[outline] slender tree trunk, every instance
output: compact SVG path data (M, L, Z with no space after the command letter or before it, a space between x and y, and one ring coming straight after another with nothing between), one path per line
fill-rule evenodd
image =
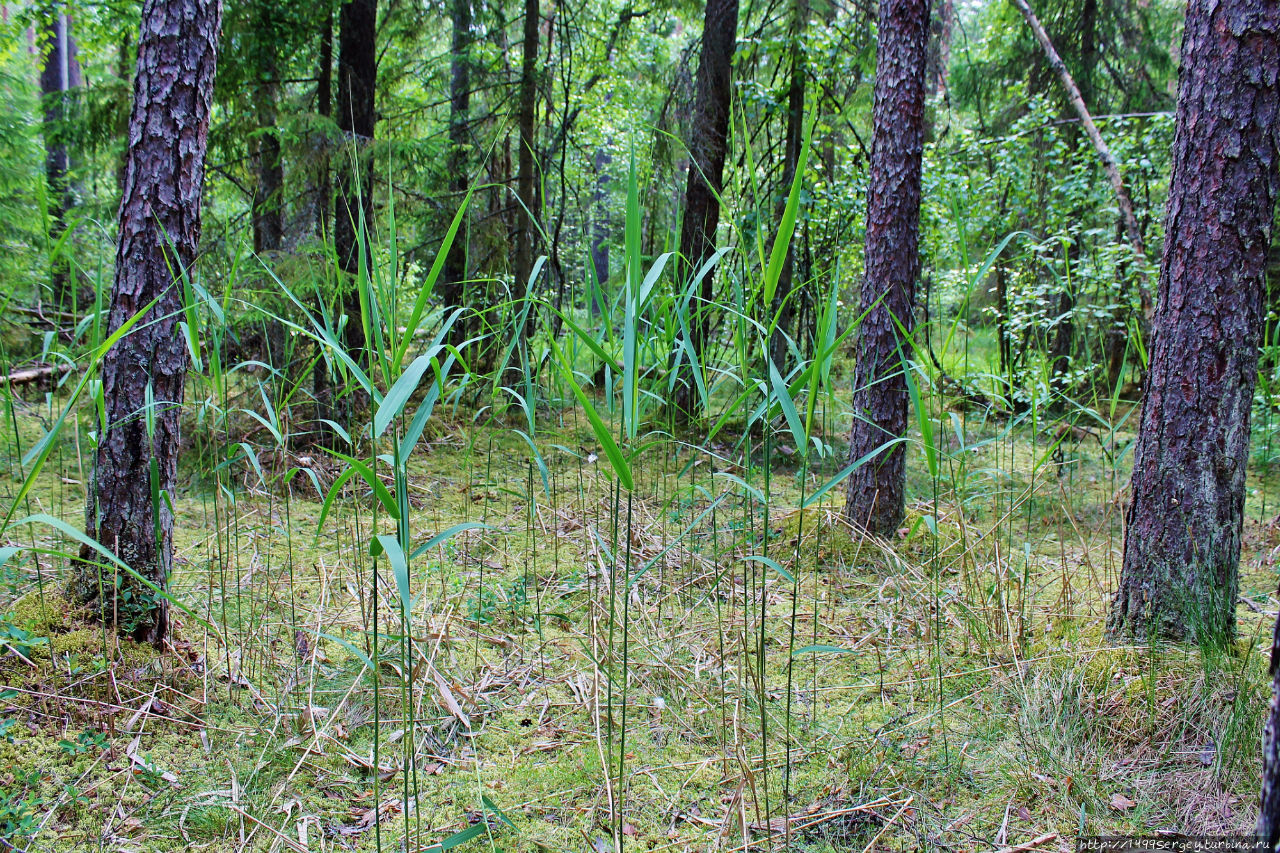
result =
M690 280L714 252L727 147L732 81L732 70L739 13L739 0L706 0L704 22L690 135L690 155L680 239L682 281ZM714 297L715 274L709 273L701 282L699 298L695 302L690 333L694 350L705 363L707 355L711 312L707 307ZM693 383L691 378L679 392L677 404L685 412L691 412Z
M69 178L71 162L67 143L66 125L70 117L68 103L72 89L82 85L75 43L70 31L70 19L64 10L56 9L51 12L46 30L47 52L40 79L44 113L44 133L50 228L50 244L56 244L65 229L65 217L73 202L72 189ZM70 276L68 265L62 257L51 259L51 292L53 300L60 310L70 309L72 300L69 286Z
M851 433L851 460L860 459L888 441L906 436L908 403L903 350L907 348L897 326L912 330L915 288L921 270L918 248L925 110L925 69L930 15L929 0L882 0L879 10L877 64L873 113L874 139L870 165L866 244L866 272L861 295L862 309L868 313L860 326L853 402L854 422ZM905 448L900 442L854 471L849 478L846 515L851 523L876 535L889 536L897 529L905 513Z
M337 108L337 122L349 150L344 150L338 175L334 231L335 249L340 267L348 280L344 283L343 310L347 319L343 343L348 352L366 358L366 342L362 322L357 279L362 259L367 268L371 261L371 242L373 238L372 168L372 144L375 127L376 54L375 47L377 0L347 0L340 9ZM360 245L362 229L364 244L363 259Z
M535 237L534 224L539 214L538 177L536 170L536 154L537 136L536 107L538 84L537 58L539 43L539 24L540 16L538 0L525 0L522 62L517 123L519 136L517 175L517 195L514 274L514 297L521 298L527 293L533 266Z
M331 380L329 364L320 352L313 367L312 378L312 391L315 408L315 417L310 438L323 446L333 447L336 433L326 421L336 421L333 397L333 384ZM327 129L319 142L315 198L315 231L322 240L332 235L331 227L333 203L330 169L330 140ZM326 119L332 115L332 73L333 15L331 11L326 17L320 36L317 84L317 114Z
M787 198L797 170L803 138L806 70L805 66L803 41L809 13L809 0L795 0L791 53L791 74L788 92L788 113L784 153L784 164L780 184L780 197L775 217L780 221L785 210ZM784 376L789 363L787 336L792 335L798 294L793 295L796 264L793 237L779 276L773 312L777 317L777 326L770 340L770 357Z
M171 571L173 518L167 502L175 493L181 405L189 360L186 340L178 326L183 302L182 283L174 271L190 269L196 257L200 233L201 192L221 15L219 0L145 0L142 12L116 264L108 324L112 333L156 300L144 318L107 353L100 368L105 414L86 519L86 531L152 586L164 590ZM166 602L150 588L104 561L90 548L80 550L71 592L136 639L161 644L169 627Z
M125 28L121 33L117 53L116 76L123 88L129 88L132 82L130 58L132 51L131 31ZM116 173L117 192L123 200L128 153L127 148L117 164ZM116 138L128 139L128 122L129 116L122 110L118 110L115 129Z
M1272 694L1264 734L1262 779L1259 816L1256 826L1256 832L1259 838L1266 843L1266 850L1275 851L1280 844L1280 614L1278 614L1273 631L1273 639L1270 657L1270 674L1272 678Z
M592 200L590 258L596 286L591 296L590 310L593 316L599 314L602 309L601 303L609 275L609 213L607 203L607 193L608 177L606 171L611 161L608 151L602 148L595 151L594 162L595 173Z
M1110 637L1162 637L1216 641L1234 636L1250 417L1256 373L1264 278L1280 164L1280 83L1280 6L1270 0L1227 0L1189 4L1185 23L1173 159L1154 333L1134 461L1121 579L1107 625Z
M320 34L319 61L317 72L316 110L318 115L326 120L332 116L332 84L333 66L332 55L333 33L333 16L331 12L327 15ZM330 175L330 152L329 139L327 133L320 141L317 159L317 180L315 192L315 226L317 234L322 237L331 234L332 190Z
M1145 277L1146 254L1144 240L1117 162L1095 124L1080 90L1050 40L1046 32L1026 0L1010 0L1024 17L1045 53L1049 65L1057 73L1110 181L1120 212L1125 233L1138 265L1139 274L1138 289L1144 317L1149 319L1152 311L1152 303Z
M946 92L949 70L952 28L955 15L953 0L940 0L933 8L930 25L930 34L926 72L926 94L932 96Z
M255 254L264 259L273 259L282 247L284 234L284 209L282 201L284 182L282 153L277 121L279 90L279 58L274 36L279 30L275 0L265 0L257 5L257 24L259 32L255 42L257 50L256 86L254 93L254 104L258 126L254 154L257 178L251 211ZM285 332L283 324L278 318L269 317L264 324L264 361L278 370L285 368Z
M257 86L255 93L255 109L259 132L257 136L255 157L257 170L257 182L252 207L254 250L260 255L277 252L282 245L284 220L281 199L283 187L283 167L280 142L277 130L277 105L279 89L277 52L271 38L264 36L260 50ZM265 34L274 31L273 17L274 0L266 0L260 6L258 23Z
M471 62L470 51L472 20L472 0L452 0L451 8L452 26L452 39L450 84L449 165L449 183L451 194L460 203L468 188L469 172L469 123L471 80ZM468 245L466 231L459 231L447 255L442 272L443 281L442 296L448 306L462 306L467 304L466 293ZM453 327L451 336L454 343L459 343L467 338L475 325L469 315L463 315Z

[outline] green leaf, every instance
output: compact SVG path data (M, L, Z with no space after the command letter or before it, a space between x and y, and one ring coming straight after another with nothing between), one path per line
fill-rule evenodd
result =
M760 555L748 555L741 558L744 562L756 562L771 568L786 580L794 585L797 581L795 576L774 559Z
M393 517L399 517L398 505L390 492L369 466L361 460L348 456L337 451L329 450L330 454L344 461L359 474L361 478L371 489L376 497Z
M850 463L818 489L808 496L802 504L800 509L806 509L818 501L837 485L846 479L852 472L895 445L906 441L906 437L898 437L888 441L856 460Z
M436 547L459 533L474 529L493 530L492 526L476 522L464 522L452 526L437 534L421 545L414 549L411 555L411 559L416 559L431 549Z
M572 371L554 339L550 339L551 346L556 356L559 369L582 408L616 475L624 487L629 491L634 489L634 481L630 467L608 428L600 417L595 408L574 379Z
M61 519L42 513L38 513L13 522L13 527L31 524L43 524L59 531L68 537L101 555L107 562L101 565L113 565L190 618L217 636L222 636L216 627L174 597L165 589L160 587L128 565L107 548L84 532L73 527Z
M804 179L806 165L812 136L813 124L812 119L806 125L795 173L787 202L772 249L768 265L764 276L764 304L767 310L771 308L780 276L790 245L795 226Z
M856 654L855 650L831 645L821 644L809 645L795 650L792 654L793 659L806 654L815 653L846 654Z
M768 361L774 396L785 416L797 450L803 457L808 451L808 442L805 426L798 413L788 389L771 357Z
M371 543L370 550L371 556L376 557L384 552L391 565L400 603L402 619L407 626L410 618L411 600L408 560L397 538L390 534L379 534Z
M380 438L393 419L402 414L404 408L431 363L434 352L429 352L417 357L391 387L377 408L373 424L373 438Z

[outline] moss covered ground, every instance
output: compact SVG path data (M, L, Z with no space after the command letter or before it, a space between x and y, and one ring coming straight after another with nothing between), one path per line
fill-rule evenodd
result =
M342 469L319 452L256 447L257 465L208 448L235 442L192 442L176 502L175 634L160 651L119 639L65 597L67 539L39 523L12 528L10 544L27 548L5 566L0 615L0 831L17 850L207 851L472 850L534 851L677 850L1070 850L1077 834L1241 832L1253 823L1279 531L1269 518L1268 480L1252 479L1241 581L1240 638L1230 649L1108 645L1101 633L1119 562L1127 433L1066 434L946 411L936 417L940 465L932 472L916 444L909 452L909 517L894 542L855 537L843 521L839 487L799 509L843 464L837 457L803 462L781 437L740 456L727 435L700 450L662 434L639 440L634 493L617 489L588 425L575 409L541 411L535 440L545 475L511 422L456 409L442 412L410 464L407 487L415 546L459 523L475 523L409 561L407 609L391 562L370 556L372 535L392 529L371 497L347 483L318 528L326 491ZM23 508L77 522L84 498L85 442L69 432ZM0 491L14 495L23 475L20 458L50 420L46 403L18 405L0 459ZM847 423L833 423L827 440L837 446Z

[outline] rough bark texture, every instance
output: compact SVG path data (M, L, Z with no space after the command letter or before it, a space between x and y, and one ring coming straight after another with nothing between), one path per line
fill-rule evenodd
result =
M915 288L921 270L918 250L922 160L925 120L925 69L930 15L929 0L883 0L879 9L877 63L873 113L874 140L870 166L865 258L866 270L861 295L862 311L877 306L864 318L859 331L851 438L851 461L861 458L886 442L907 434L908 396L899 349L905 347L894 319L908 330L912 329ZM846 516L855 526L886 537L894 532L905 514L905 447L899 443L851 473L848 485Z
M803 39L809 13L809 0L795 0L790 62L791 67L788 91L788 111L783 164L776 215L777 220L781 221L798 165L803 136L806 70L804 58ZM770 341L770 357L784 376L789 366L787 336L796 331L793 327L797 309L797 294L793 296L796 263L793 238L779 276L773 310L777 318L777 327Z
M1150 360L1134 462L1121 577L1107 628L1112 637L1220 638L1233 636L1251 406L1255 381L1264 277L1277 185L1280 95L1280 6L1268 0L1190 3L1184 31L1171 186L1166 211L1166 232Z
M723 186L723 173L726 154L734 53L739 12L739 0L707 0L690 133L690 155L680 239L682 280L686 281L697 272L714 251L720 209L719 194ZM700 284L700 300L695 302L694 320L690 332L695 351L704 362L709 331L710 313L705 307L714 297L715 274L708 274ZM683 394L680 407L688 412L691 394ZM692 381L684 389L691 390Z
M518 198L515 219L514 295L518 298L526 294L534 260L534 222L539 212L538 185L535 163L537 138L536 107L538 84L537 56L539 41L539 0L525 0L522 58L517 124L519 136L517 159L517 190ZM526 333L531 324L525 324Z
M108 326L113 332L154 300L158 301L138 325L106 354L101 368L106 424L98 449L86 521L86 532L154 585L164 589L171 570L173 519L163 500L155 507L152 496L152 459L158 489L172 495L175 488L181 408L188 362L187 344L179 327L183 285L171 270L189 270L196 256L200 232L201 192L221 15L219 0L147 0L143 4L122 201L119 216L119 239ZM151 590L103 562L94 551L82 549L71 591L100 615L138 639L159 643L168 631L166 605ZM153 389L155 436L149 438L145 413L148 385Z
M64 11L55 10L49 15L45 35L47 53L40 80L44 111L43 135L45 144L51 244L59 239L65 227L65 215L73 203L72 190L68 175L71 164L66 138L66 123L69 117L68 102L72 89L81 86L81 77L74 40L71 35L69 17ZM51 270L51 288L53 301L61 308L70 306L69 272L64 259L54 258Z
M363 224L367 241L372 239L373 221L371 145L374 135L375 118L376 60L375 44L377 0L348 0L340 9L337 110L337 124L350 150L344 150L338 175L334 231L335 250L342 270L349 276L343 300L343 310L347 317L344 344L349 352L364 358L365 338L361 318L359 295L355 283L361 260L359 230ZM364 261L369 262L371 246L366 241Z
M470 51L472 16L471 0L451 0L452 30L451 66L450 71L449 184L452 195L459 204L468 189L469 175L469 122L471 83L470 79L471 65ZM442 297L448 306L461 306L466 303L467 257L468 253L467 236L464 229L460 229L447 255L442 272ZM456 344L466 339L474 325L465 314L454 325L451 331L451 341Z
M1262 781L1260 803L1260 811L1256 827L1257 836L1267 844L1267 849L1274 851L1280 843L1280 614L1278 614L1274 629L1270 660L1270 672L1272 679L1272 693L1269 712L1264 732Z

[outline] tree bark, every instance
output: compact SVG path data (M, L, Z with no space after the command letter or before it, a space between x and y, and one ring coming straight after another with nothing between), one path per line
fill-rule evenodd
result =
M319 351L312 372L312 392L315 408L315 417L309 438L323 446L333 447L337 433L326 422L336 419L333 401L333 385L330 375L330 366ZM315 227L317 236L323 239L331 234L330 227L333 205L330 164L330 139L327 126L319 141L315 197ZM333 69L332 54L333 32L333 13L329 12L320 33L319 62L317 81L317 114L326 120L332 115L332 83Z
M1274 851L1280 843L1280 614L1278 614L1274 629L1270 660L1270 674L1272 678L1272 692L1268 716L1265 726L1263 744L1263 765L1259 815L1256 826L1256 835L1267 844L1266 850Z
M347 0L340 9L337 110L337 124L351 150L343 152L338 176L334 231L335 249L341 269L349 280L344 283L343 311L347 318L343 343L349 353L361 360L366 357L366 342L362 322L357 280L361 263L361 232L364 244L363 259L367 270L371 260L371 242L373 238L372 165L371 145L375 128L376 52L375 47L377 0Z
M67 140L70 92L81 85L81 75L76 53L76 45L70 31L70 19L64 10L52 10L47 22L46 37L48 48L40 79L44 110L43 131L46 153L46 172L50 229L50 244L56 244L64 231L66 214L73 204L72 189L69 178L71 163ZM65 259L55 256L51 261L51 291L54 302L59 309L69 309L72 300L69 285L70 273Z
M1280 84L1280 7L1269 0L1225 0L1189 4L1184 32L1173 160L1154 334L1134 461L1121 579L1107 625L1110 637L1220 640L1234 636L1250 417L1256 373L1264 278L1280 164Z
M272 33L276 30L274 0L263 0L259 6L257 23L260 31L256 42L259 51L255 97L255 108L258 125L255 157L257 169L257 184L252 204L254 251L260 255L277 252L282 245L284 220L281 199L284 178L280 142L276 125L279 90L277 51Z
M316 109L318 115L328 120L332 114L332 83L333 69L332 54L333 32L333 16L331 11L327 16L320 33L319 54L319 63L317 71ZM320 141L317 163L315 223L317 235L323 237L331 233L329 224L332 211L332 189L330 177L330 151L329 138L327 132Z
M472 0L451 0L452 40L450 78L449 163L449 185L452 196L460 203L468 188L469 174L469 123L471 84L471 56ZM460 229L447 255L442 272L442 298L449 307L466 305L466 293L468 245L466 232ZM451 330L451 340L456 344L468 339L473 324L469 316L463 315Z
M191 271L200 237L201 192L221 15L219 0L144 0L122 201L119 216L119 239L108 324L111 333L156 300L142 321L108 351L100 368L105 411L86 519L86 532L152 585L164 590L171 571L173 517L164 497L153 501L153 488L173 498L176 483L181 407L189 359L186 340L178 325L184 299L180 271ZM91 605L100 617L140 640L160 644L167 634L169 621L165 601L130 575L115 570L90 549L82 547L72 583L72 594ZM155 402L148 413L148 396Z
M948 80L952 31L955 14L953 0L939 0L931 15L930 34L926 72L926 93L931 96L946 93Z
M607 202L608 175L606 170L611 163L611 158L607 150L601 148L596 150L594 157L594 180L592 194L590 246L590 260L595 286L591 294L590 311L593 316L598 316L603 309L604 294L609 278L609 212Z
M913 326L914 290L921 271L918 249L925 111L925 71L930 13L929 0L882 0L879 10L877 64L873 112L874 140L870 164L865 259L866 271L861 296L862 310L868 312L859 330L851 438L850 461L860 459L888 441L906 436L908 405L902 350L906 348L894 319L909 332ZM845 515L856 527L884 537L893 534L905 515L905 447L899 442L850 474Z
M539 0L525 0L522 59L517 123L519 138L517 161L517 204L515 220L515 247L513 296L519 300L527 294L534 261L535 230L534 225L539 214L538 183L536 171L536 150L537 138L536 107L538 83L537 57L539 42Z
M681 281L688 281L714 252L720 209L719 195L723 187L723 171L726 157L732 81L732 72L739 12L739 0L706 0L701 49L696 81L694 112L691 121L688 171L680 238ZM710 272L701 282L699 298L695 301L690 333L694 350L705 363L708 347L710 312L707 307L714 297L715 274ZM691 409L693 381L684 385L678 401L679 408L687 412Z

